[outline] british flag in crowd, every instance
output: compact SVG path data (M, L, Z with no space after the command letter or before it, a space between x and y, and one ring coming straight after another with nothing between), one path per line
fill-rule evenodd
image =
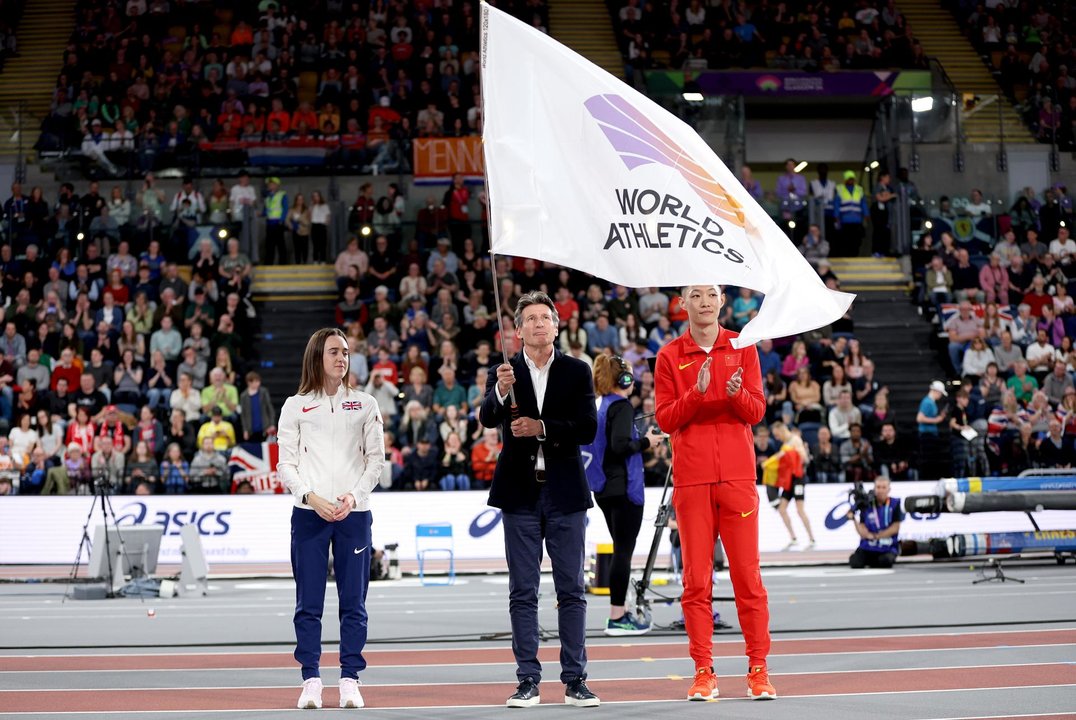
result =
M244 480L249 481L254 488L255 492L283 494L285 489L276 472L279 450L276 443L265 442L261 443L241 443L233 447L229 459L229 468L232 474L233 493L236 486Z
M956 315L959 311L959 303L944 303L940 305L941 313L941 321L943 325L952 317ZM1012 322L1014 316L1009 306L998 306L997 314L999 319L1004 322ZM982 304L976 304L972 303L972 313L981 320L985 314L985 306Z

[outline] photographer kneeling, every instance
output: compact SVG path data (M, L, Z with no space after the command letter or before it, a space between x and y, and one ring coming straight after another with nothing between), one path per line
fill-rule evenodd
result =
M860 545L850 557L850 567L856 569L868 567L881 568L892 568L899 550L898 535L901 522L904 516L899 499L890 497L890 480L884 477L877 477L874 482L874 489L867 493L862 493L862 486L857 484L853 509L848 512L848 517L852 520L861 538Z

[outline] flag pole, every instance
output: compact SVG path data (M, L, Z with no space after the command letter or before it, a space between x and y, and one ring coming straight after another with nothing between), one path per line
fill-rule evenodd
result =
M505 341L506 336L502 318L499 289L499 282L496 269L496 257L492 247L492 234L490 251L491 265L491 274L495 303L495 311L500 334L503 360L505 364L510 364ZM518 414L516 398L513 385L509 391L513 419ZM487 187L486 220L492 230L490 219L488 185Z
M490 246L489 251L491 262L490 273L492 281L495 304L495 312L500 335L502 355L504 364L510 365L505 341L506 334L502 318L499 289L499 282L496 269L496 256L494 250L492 217L491 212L492 198L489 185L485 154L483 152L483 180L486 196L484 212ZM483 0L480 4L481 20L480 43L480 56L482 60L478 73L480 98L483 105L486 97L482 70L484 70L486 34L487 30L486 21L489 9ZM518 417L518 408L513 385L509 391L511 414L513 420ZM485 120L483 115L479 115L482 126L482 142L484 147Z

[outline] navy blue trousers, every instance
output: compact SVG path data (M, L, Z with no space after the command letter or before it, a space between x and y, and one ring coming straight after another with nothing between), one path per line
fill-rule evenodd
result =
M292 508L291 559L296 585L296 605L294 621L297 642L294 657L301 664L303 680L320 676L321 631L328 572L330 544L333 550L333 565L339 601L341 677L356 679L366 665L362 652L366 642L368 616L365 606L370 574L372 516L370 511L353 511L342 522L325 522L312 510Z
M509 570L509 606L512 630L512 648L517 664L517 678L521 681L528 676L539 683L542 669L537 657L539 642L538 603L543 538L551 561L558 606L558 629L561 645L560 659L562 684L586 677L586 656L585 643L586 601L584 587L584 565L586 512L562 513L549 502L547 489L543 488L536 509L503 512L506 557Z

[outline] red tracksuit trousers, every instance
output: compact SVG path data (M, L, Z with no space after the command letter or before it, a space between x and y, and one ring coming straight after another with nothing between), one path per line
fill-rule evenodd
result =
M683 585L682 608L689 640L689 651L696 668L712 666L713 636L712 591L713 547L719 535L724 547L734 592L739 622L745 641L750 666L765 664L770 648L768 597L761 577L758 538L758 496L753 479L675 487L673 501L680 535L683 564Z

